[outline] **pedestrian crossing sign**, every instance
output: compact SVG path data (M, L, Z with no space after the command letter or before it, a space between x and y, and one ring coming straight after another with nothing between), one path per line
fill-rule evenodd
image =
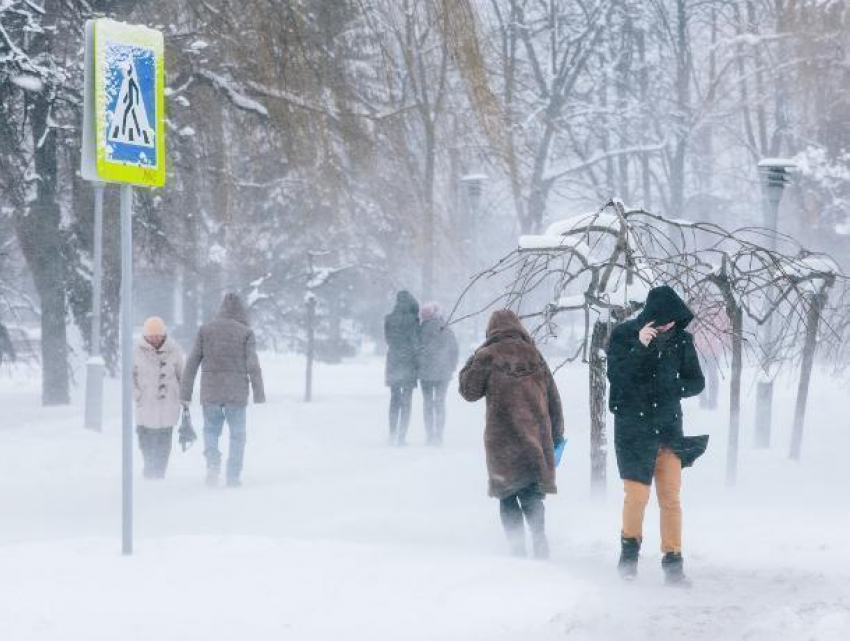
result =
M143 26L130 25L107 19L97 19L87 24L86 97L86 115L89 121L84 124L83 176L93 180L159 187L165 184L164 51L163 35L159 32Z

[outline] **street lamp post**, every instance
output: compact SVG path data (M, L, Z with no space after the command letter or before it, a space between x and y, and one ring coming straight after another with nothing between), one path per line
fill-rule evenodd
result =
M467 230L469 247L468 248L468 259L471 263L473 275L477 274L481 268L479 249L480 244L478 239L479 227L478 222L480 206L484 183L489 177L484 173L470 173L461 177L460 182L464 185L468 215L468 221ZM478 340L478 315L475 313L473 329L474 334L473 341ZM473 306L478 302L473 296Z
M467 202L469 214L469 227L471 240L475 243L477 231L477 221L481 198L483 191L483 185L487 178L485 174L475 173L462 176L460 181L465 185ZM476 242L475 247L478 247Z
M770 375L773 345L773 326L772 317L768 317L762 329L762 336L767 350L761 376L757 386L756 426L755 441L756 447L769 449L771 438L773 381ZM770 158L759 161L758 166L764 190L763 208L764 216L764 226L773 232L778 231L778 211L784 188L790 180L790 172L796 165L791 161L786 159ZM769 237L769 250L776 250L776 233Z

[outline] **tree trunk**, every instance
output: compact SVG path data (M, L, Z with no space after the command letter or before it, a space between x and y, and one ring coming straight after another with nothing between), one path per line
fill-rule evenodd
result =
M649 75L647 66L645 32L642 27L636 30L636 43L639 61L639 92L641 103L646 106L649 86ZM650 167L650 157L648 152L641 152L640 155L643 207L648 210L652 208L651 178ZM640 136L640 141L646 144L650 123L649 119L645 114L642 118L642 130Z
M730 296L727 296L726 310L732 324L732 355L730 389L730 413L727 458L726 480L727 485L734 486L737 481L737 472L739 445L741 390L743 359L743 316L742 311Z
M686 0L677 0L676 35L676 98L677 102L676 113L673 118L675 142L670 171L670 210L667 214L674 217L680 217L684 208L685 176L685 162L688 143L690 123L690 62L688 36L688 23L687 4Z
M425 154L426 152L424 184L423 239L424 249L423 272L422 276L423 284L423 293L425 300L432 300L434 292L435 268L435 235L434 230L435 222L434 199L435 171L436 141L433 122L425 122ZM473 239L474 243L478 243L477 239Z
M199 262L199 235L201 215L201 203L198 195L203 184L196 163L190 172L185 172L183 186L188 202L188 213L183 217L185 229L185 249L183 253L182 276L182 332L186 341L193 340L200 321L200 315L199 310L202 305L199 283L201 272Z
M35 144L34 163L37 178L35 199L27 213L16 218L16 232L27 263L32 273L41 304L42 401L45 406L70 403L70 379L66 330L65 246L61 229L61 212L56 196L57 173L58 169L57 157L56 132L48 124L51 108L50 93L46 90L35 96L31 113L32 136Z
M801 452L805 416L808 398L810 381L817 345L817 338L823 309L826 302L827 290L832 282L828 282L823 285L818 293L812 297L807 315L806 332L796 402L790 453L791 460L800 460Z
M606 403L607 381L606 375L607 367L604 349L607 343L609 329L608 324L601 321L596 321L592 333L589 360L589 386L591 430L590 452L591 462L591 484L594 491L604 491L606 484L607 456L607 446L606 423L607 414Z
M315 322L316 300L312 294L308 294L306 305L307 309L306 326L307 339L306 344L306 371L305 394L305 402L309 403L312 401L313 379L313 370L315 354Z

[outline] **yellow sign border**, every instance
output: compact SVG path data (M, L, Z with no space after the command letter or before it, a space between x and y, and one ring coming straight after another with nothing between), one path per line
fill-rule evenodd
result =
M161 32L142 26L126 24L108 19L97 19L94 26L95 118L96 164L98 176L105 181L153 187L163 187L166 179L165 126L165 96L164 39ZM141 167L126 163L107 160L107 110L105 86L106 82L106 41L143 47L154 51L155 61L155 98L156 160L154 167Z

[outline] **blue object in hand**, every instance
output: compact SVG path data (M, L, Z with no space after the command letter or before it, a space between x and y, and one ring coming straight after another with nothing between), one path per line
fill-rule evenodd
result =
M554 450L554 463L557 468L560 464L561 460L565 447L567 439L565 438L555 445Z

